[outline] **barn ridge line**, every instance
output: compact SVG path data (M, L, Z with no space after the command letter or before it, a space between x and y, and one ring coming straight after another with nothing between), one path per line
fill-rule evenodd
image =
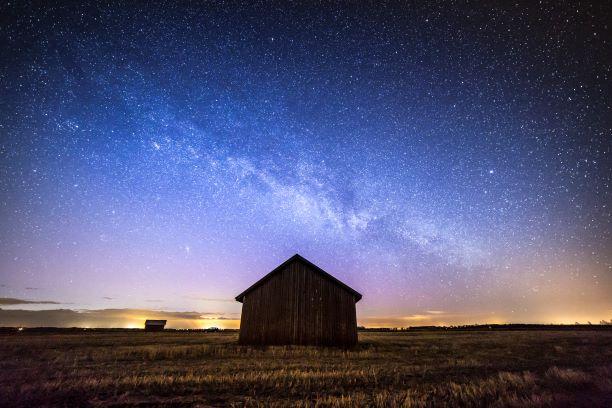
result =
M330 274L298 254L297 253L271 271L237 296L236 295L235 300L242 303L244 296L248 293L267 281L275 274L279 272L289 264L295 261L300 262L312 268L312 270L316 272L325 278L338 285L354 295L355 297L355 303L362 299L362 295Z

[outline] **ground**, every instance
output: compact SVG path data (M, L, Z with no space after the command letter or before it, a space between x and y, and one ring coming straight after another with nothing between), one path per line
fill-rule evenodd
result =
M160 333L130 332L92 332L76 334L57 333L35 334L25 332L0 334L0 406L99 406L152 405L177 406L452 406L612 406L612 331L512 331L361 333L359 345L351 350L328 348L281 346L262 348L236 345L237 333L165 332Z

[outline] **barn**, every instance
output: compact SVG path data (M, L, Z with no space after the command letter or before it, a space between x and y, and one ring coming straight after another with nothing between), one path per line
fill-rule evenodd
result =
M145 323L145 331L163 331L166 323L166 320L146 320Z
M239 336L239 344L262 345L286 344L309 345L322 345L348 347L357 344L356 304L362 297L362 295L301 256L296 254L273 270L240 294L235 299L242 304L242 311Z

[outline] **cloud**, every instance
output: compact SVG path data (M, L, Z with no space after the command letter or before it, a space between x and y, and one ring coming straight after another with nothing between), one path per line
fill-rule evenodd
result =
M236 302L235 299L231 298L206 298L190 297L186 297L188 298L205 302L232 302L230 303Z
M411 321L419 321L426 320L430 318L430 316L425 314L411 314L413 315L409 315L403 316L401 318L402 320Z
M102 298L102 299L109 300L113 300L114 298L106 296L105 296L103 297Z
M432 325L441 326L456 324L461 324L465 323L466 315L459 313L451 313L439 310L427 310L421 312L407 315L373 316L366 316L359 318L359 324L368 327L399 327L422 326L428 326ZM487 317L491 317L489 314Z
M14 305L35 304L62 304L61 302L51 301L45 300L47 301L28 300L12 298L0 298L0 305Z
M0 309L0 326L23 327L73 327L126 328L143 328L145 319L152 319L167 320L167 328L189 328L194 329L214 326L222 328L239 328L239 317L229 314L214 314L206 312L187 311L183 312L175 312L141 309L116 309L82 310L61 309L45 310L8 310Z
M25 287L25 290L39 290L39 288L35 287Z
M439 310L427 310L419 313L404 315L374 316L366 316L358 317L358 324L367 327L407 327L430 326L443 326L473 324L502 324L506 323L517 322L512 316L507 316L492 312L479 311L469 312L450 312ZM529 320L535 323L547 323L550 321L539 319Z

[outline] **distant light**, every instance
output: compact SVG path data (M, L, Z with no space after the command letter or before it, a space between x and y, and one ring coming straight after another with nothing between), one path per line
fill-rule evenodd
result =
M494 169L493 171L492 169L488 171L489 173L490 174L494 174Z
M24 328L23 327L19 327L18 330L19 331L23 331Z

